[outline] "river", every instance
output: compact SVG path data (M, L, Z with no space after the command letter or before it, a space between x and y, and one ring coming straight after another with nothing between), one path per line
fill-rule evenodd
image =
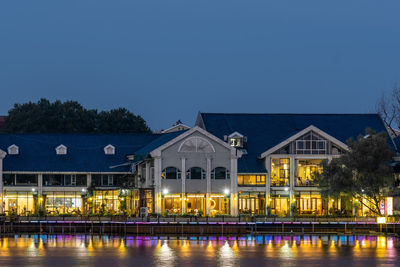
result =
M173 266L244 266L248 267L261 266L341 266L394 266L399 265L400 243L398 238L381 236L307 235L273 235L234 237L188 237L184 240L164 237L125 237L103 236L65 235L17 235L0 238L0 266L133 266L160 266L164 267Z

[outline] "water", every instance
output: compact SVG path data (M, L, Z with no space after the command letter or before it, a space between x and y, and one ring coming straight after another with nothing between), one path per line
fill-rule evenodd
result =
M337 266L398 266L398 255L400 255L400 243L399 238L379 236L320 236L316 235L290 236L271 235L251 237L251 236L237 238L227 237L211 237L207 238L189 237L185 240L148 237L128 237L98 236L44 235L18 236L0 238L0 266L148 266L245 266L249 267L260 266Z

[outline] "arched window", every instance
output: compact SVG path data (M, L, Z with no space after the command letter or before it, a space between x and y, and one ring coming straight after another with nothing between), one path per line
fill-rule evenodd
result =
M211 179L230 179L230 174L229 170L223 167L216 167L216 168L212 170L211 175Z
M213 153L215 152L215 148L213 146L209 141L204 138L198 136L194 136L187 139L181 144L178 150L178 152L196 152L209 153Z
M168 167L163 170L161 175L163 179L181 179L181 172L178 168L174 167Z
M205 179L206 174L204 170L205 169L203 169L199 167L193 167L189 169L186 174L187 179Z

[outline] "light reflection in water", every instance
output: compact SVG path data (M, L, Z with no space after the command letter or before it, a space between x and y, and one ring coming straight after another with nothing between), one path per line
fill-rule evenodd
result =
M159 244L157 245L158 249L155 255L155 262L156 266L163 266L167 267L171 266L175 266L175 253L173 249L169 247L168 243L167 241L163 241L163 244L159 247Z
M349 254L352 261L362 261L371 258L373 263L377 261L390 262L397 262L399 247L399 239L394 237L377 236L313 235L293 235L283 236L275 235L236 237L189 237L185 240L178 240L172 237L161 240L155 237L132 237L64 235L25 235L0 238L0 266L15 265L26 265L22 260L26 260L35 265L41 265L41 260L57 255L67 258L75 263L85 265L89 262L103 263L100 259L108 257L114 261L121 261L123 265L134 262L139 258L148 265L164 266L189 265L196 259L202 265L235 266L247 259L254 257L261 261L272 260L277 264L305 260L312 261L349 259ZM12 263L15 259L19 259L18 264Z

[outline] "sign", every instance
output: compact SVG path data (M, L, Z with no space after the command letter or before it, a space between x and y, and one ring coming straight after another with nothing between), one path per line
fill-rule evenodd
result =
M385 204L384 200L381 200L379 205L380 213L381 214L385 214Z
M393 197L387 197L386 200L386 212L387 212L386 214L390 216L391 215L393 215Z

